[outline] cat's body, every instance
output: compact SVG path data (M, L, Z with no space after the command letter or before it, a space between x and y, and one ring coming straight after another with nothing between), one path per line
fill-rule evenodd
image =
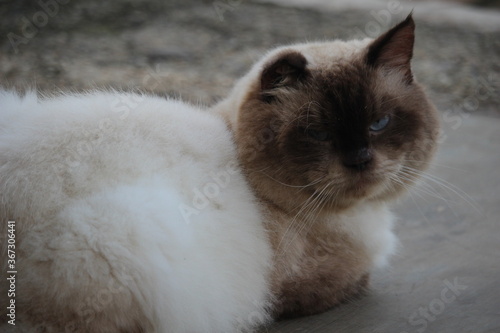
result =
M356 295L365 288L371 269L384 264L396 245L388 204L415 181L434 153L437 128L435 110L411 75L410 62L413 45L413 21L409 18L376 40L301 44L277 49L267 55L237 84L229 97L205 113L178 102L116 94L93 94L86 96L62 97L37 104L35 100L22 101L11 93L0 96L0 165L1 219L16 219L19 271L19 318L36 323L46 320L62 326L76 324L75 331L110 332L233 332L266 322L269 315L287 317L321 312ZM100 292L111 298L102 305L96 302Z
M12 93L2 93L0 98L0 184L2 235L7 235L7 219L16 221L16 326L4 325L2 331L9 328L17 332L39 332L44 326L50 332L215 332L231 332L267 321L269 259L270 251L259 210L238 167L230 134L222 120L183 103L154 97L114 93L94 93L37 100L33 93L21 98ZM9 319L5 314L8 286L4 277L1 283L2 323ZM3 242L1 262L2 273L7 271L5 246Z

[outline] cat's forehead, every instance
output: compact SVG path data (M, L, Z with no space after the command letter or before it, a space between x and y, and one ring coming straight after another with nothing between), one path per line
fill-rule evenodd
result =
M357 40L346 42L347 41L338 40L323 42L300 44L293 45L288 49L300 52L307 59L307 68L312 70L317 69L325 70L338 68L340 66L351 64L359 58L364 52L371 39L365 39L363 40Z
M307 60L307 69L311 72L317 73L314 78L323 84L323 88L333 87L337 87L339 82L342 86L354 89L364 88L363 93L369 92L375 96L407 94L411 90L411 86L402 84L403 77L399 71L369 71L369 67L364 65L367 49L373 39L367 38L362 40L345 41L339 40L294 45L293 50L300 52Z

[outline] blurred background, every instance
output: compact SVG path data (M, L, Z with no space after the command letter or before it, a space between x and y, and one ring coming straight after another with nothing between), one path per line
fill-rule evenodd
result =
M150 92L164 96L175 96L197 104L210 105L224 97L238 77L242 76L265 51L278 45L303 41L375 37L401 20L413 10L417 27L413 66L416 77L424 85L440 111L443 129L439 156L431 172L417 189L398 204L396 209L401 217L396 230L401 240L401 247L389 270L374 274L370 295L318 316L277 323L268 332L446 332L500 332L500 97L498 91L500 79L500 2L495 0L429 1L329 0L169 0L78 1L74 0L0 0L0 86L18 89L35 88L44 94L61 90L82 91L95 88Z
M38 89L51 91L58 88L79 90L97 87L108 87L128 89L139 88L170 95L181 95L184 99L209 104L226 94L236 78L244 74L255 61L267 50L278 45L301 41L374 37L389 28L413 10L418 25L414 67L417 77L435 94L458 103L471 94L482 81L498 82L500 42L498 37L500 1L486 0L464 0L459 3L471 3L474 7L459 6L450 1L441 3L432 1L292 0L270 1L224 0L125 0L121 1L29 0L0 0L0 72L2 84L21 87L36 85ZM483 103L482 108L499 104L499 98L496 94Z

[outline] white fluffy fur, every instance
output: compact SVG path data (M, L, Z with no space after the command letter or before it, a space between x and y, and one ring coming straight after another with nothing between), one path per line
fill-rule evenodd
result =
M51 330L102 332L139 332L134 324L148 332L242 332L267 321L268 288L267 281L271 254L259 210L237 165L231 135L220 118L180 102L147 96L117 93L92 93L38 99L33 93L22 97L10 92L0 92L0 211L2 234L6 233L6 219L15 219L17 231L17 329L29 331L41 325ZM6 257L3 252L0 260L2 272L6 272Z
M361 203L340 215L336 225L331 226L335 228L337 225L350 235L355 242L364 248L365 252L371 263L373 268L380 268L386 266L390 255L393 254L397 245L397 239L392 230L393 223L395 219L387 204L379 203Z

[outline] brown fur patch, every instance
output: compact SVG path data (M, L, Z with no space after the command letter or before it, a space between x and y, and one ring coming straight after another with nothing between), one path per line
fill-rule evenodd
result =
M332 233L319 227L312 229L305 238L297 237L297 233L292 233L283 244L283 238L287 238L285 230L275 225L273 229L274 244L281 244L280 248L276 248L276 255L275 259L276 267L273 278L273 290L278 299L275 305L274 313L277 317L286 318L313 314L324 311L354 297L366 288L367 274L364 267L368 264L368 259L358 244L353 243L346 233Z

